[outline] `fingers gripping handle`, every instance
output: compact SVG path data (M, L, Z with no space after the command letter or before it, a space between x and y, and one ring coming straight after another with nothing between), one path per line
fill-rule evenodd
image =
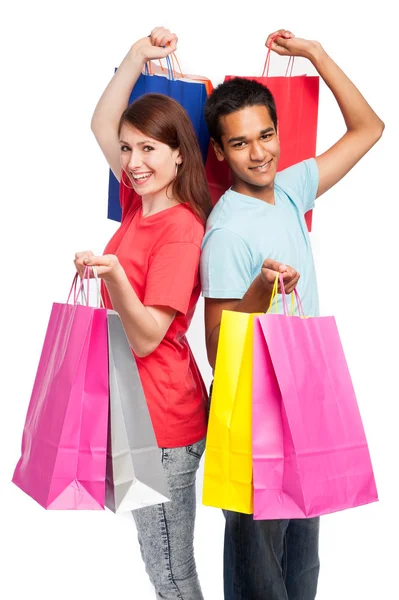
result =
M271 313L273 310L273 304L274 306L274 313L278 315L278 287L280 282L280 287L282 298L283 311L285 316L293 316L295 309L295 301L297 306L298 316L305 317L304 313L302 303L298 292L296 287L291 295L291 305L290 310L288 310L287 299L287 295L285 291L283 275L284 274L280 273L276 275L270 302L267 313Z
M271 55L271 51L273 43L276 38L280 37L279 35L275 35L271 40L267 53L263 71L262 76L267 78L269 77L270 61ZM288 61L286 70L285 75L285 77L289 76L291 78L294 64L294 57L290 56Z

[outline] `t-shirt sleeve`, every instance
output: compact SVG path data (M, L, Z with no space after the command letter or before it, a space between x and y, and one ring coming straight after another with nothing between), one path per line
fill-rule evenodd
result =
M144 305L151 306L167 306L183 314L187 313L194 288L197 282L200 256L200 249L197 245L187 242L174 242L164 244L152 255L146 281L144 300Z
M252 282L252 260L250 251L247 245L239 235L229 230L223 229L216 229L208 234L204 241L201 259L201 279L203 296L208 298L241 299L245 294Z
M314 208L315 201L319 182L319 173L316 159L312 158L296 164L278 173L277 178L277 184L301 207L303 214Z
M130 209L139 207L141 203L141 198L134 190L130 181L127 177L124 171L122 171L121 182L120 180L119 189L120 203L122 210L122 222L130 210Z

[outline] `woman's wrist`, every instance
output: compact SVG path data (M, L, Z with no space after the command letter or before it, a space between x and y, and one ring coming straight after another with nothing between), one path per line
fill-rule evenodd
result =
M140 42L137 42L131 47L129 52L128 55L132 61L136 64L140 64L141 67L143 67L145 63L149 60L144 54L140 44L141 40L138 41Z

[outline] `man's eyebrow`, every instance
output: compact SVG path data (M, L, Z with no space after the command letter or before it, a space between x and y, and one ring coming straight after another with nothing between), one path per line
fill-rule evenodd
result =
M260 135L263 135L267 133L274 132L274 127L270 126L272 127L269 127L265 129L260 132Z
M233 137L228 140L229 145L231 143L246 141L246 136L240 136L236 137ZM271 132L274 132L274 127L269 127L260 131L260 135L264 135Z
M233 137L228 140L228 142L229 144L233 142L239 142L244 141L246 140L246 136L242 136L238 137Z

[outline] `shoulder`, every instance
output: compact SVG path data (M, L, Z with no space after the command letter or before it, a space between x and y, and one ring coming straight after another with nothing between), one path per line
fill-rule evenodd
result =
M203 240L205 230L205 226L197 215L194 214L192 210L183 204L180 204L164 212L166 213L163 222L163 243L187 243L192 244L200 248Z
M202 260L205 261L218 256L230 260L234 256L247 257L251 257L251 250L247 240L242 237L238 232L228 227L216 226L208 230L208 228L202 242Z
M246 239L247 233L247 222L251 214L251 207L247 206L245 197L229 189L225 193L216 204L211 213L207 221L203 245L212 237L216 236L221 237L235 239L235 238ZM252 199L248 198L248 199L251 203Z
M315 159L311 158L293 165L276 174L275 185L286 191L293 189L297 189L303 186L309 181L318 180L318 167Z
M275 189L284 192L281 195L283 199L288 197L295 206L299 208L301 213L305 213L313 208L316 197L319 183L319 175L318 166L316 160L312 158L296 164L282 171L276 175L275 184Z
M230 189L223 194L213 208L207 220L206 229L206 233L212 228L216 226L227 226L228 223L233 213L232 208L232 193ZM235 209L238 208L236 203Z

